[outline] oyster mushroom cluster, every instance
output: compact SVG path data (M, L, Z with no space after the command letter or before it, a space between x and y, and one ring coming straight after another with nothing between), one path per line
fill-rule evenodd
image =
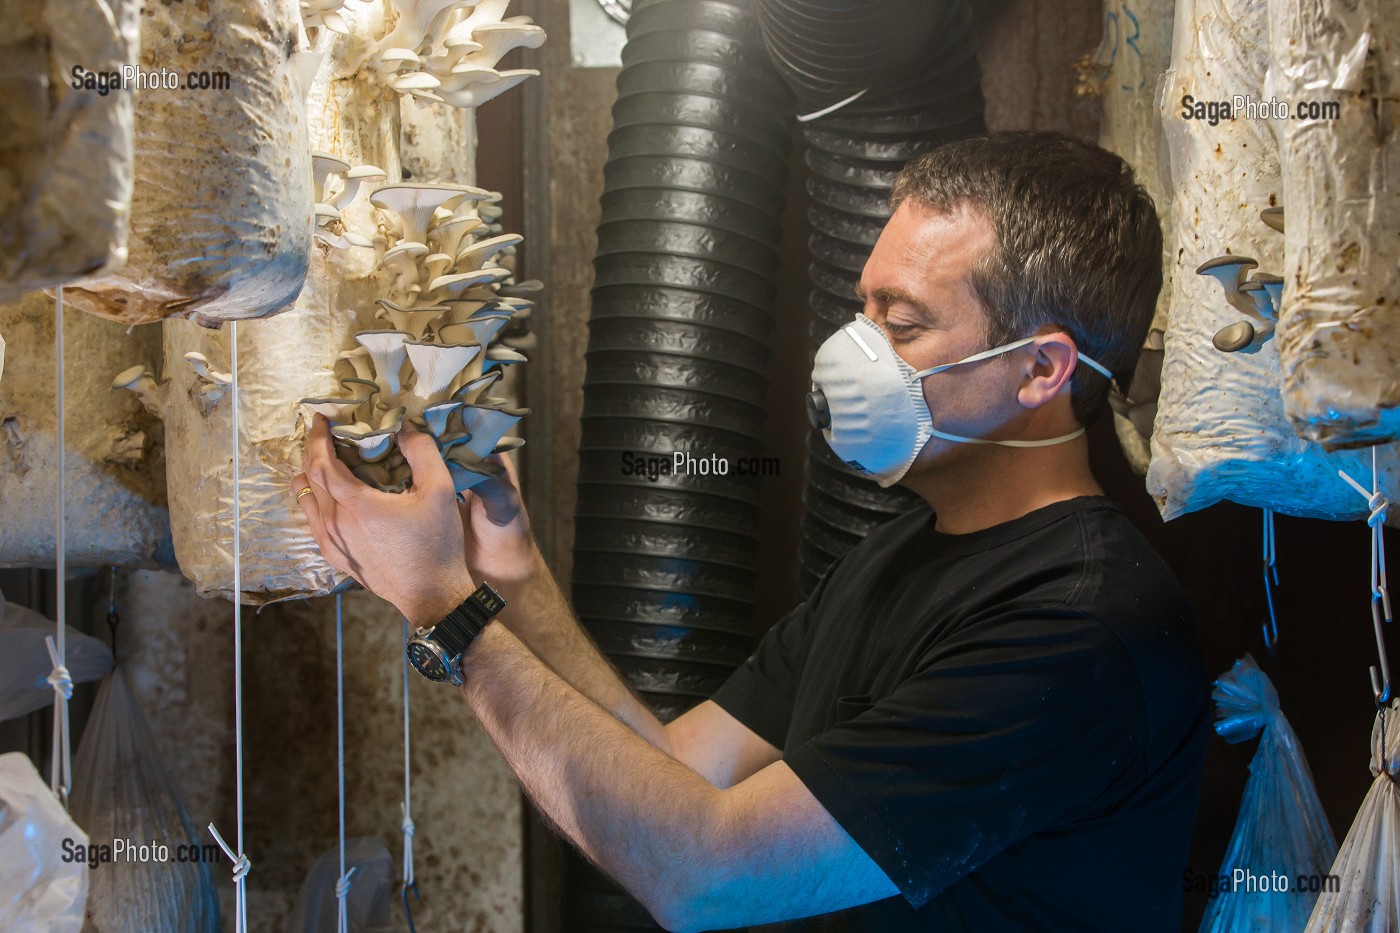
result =
M341 214L355 199L362 185L369 183L378 184L387 178L385 171L373 165L354 166L333 154L312 150L314 188L315 238L334 248L346 248L350 246L371 247L374 243L369 239L348 229Z
M1222 328L1214 334L1213 345L1222 352L1255 353L1274 335L1281 307L1284 279L1279 275L1255 271L1259 263L1251 257L1227 255L1207 260L1196 269L1197 274L1211 276L1219 281L1229 304L1245 315L1245 319ZM1284 210L1273 206L1260 212L1260 219L1272 229L1280 233L1284 232Z
M540 48L547 35L526 16L503 17L510 0L393 0L397 18L394 28L379 42L369 69L392 89L424 101L442 102L458 108L474 108L540 72L533 69L496 70L500 59L515 48Z
M387 491L403 491L410 483L410 471L394 439L406 419L432 436L443 453L459 492L501 472L486 456L521 446L522 438L502 438L527 412L486 393L507 366L526 361L524 355L499 344L498 337L512 318L528 315L534 303L521 295L540 287L534 282L511 284L512 271L499 263L521 239L518 235L494 233L498 194L460 185L394 184L376 187L369 201L386 213L385 238L391 244L378 263L389 296L379 298L376 316L387 326L354 334L356 345L337 356L343 396L302 399L303 409L325 415L342 457L361 480Z

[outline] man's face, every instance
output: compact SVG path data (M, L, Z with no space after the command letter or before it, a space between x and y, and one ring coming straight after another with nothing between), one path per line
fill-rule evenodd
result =
M985 349L988 319L971 285L969 271L996 243L994 227L980 212L965 209L946 214L906 200L886 225L865 266L857 292L865 303L864 314L884 330L895 351L916 370L951 362ZM954 434L976 437L992 436L1021 409L1015 402L1018 380L1008 354L929 376L921 384L936 428ZM977 445L956 444L934 438L924 447L910 472L946 459L956 447L960 456L976 456Z

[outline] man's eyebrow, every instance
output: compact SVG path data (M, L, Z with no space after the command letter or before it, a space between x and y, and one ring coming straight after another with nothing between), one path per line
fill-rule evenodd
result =
M926 311L927 307L922 301L904 290L897 288L882 287L875 289L873 294L876 299L885 304L899 303L907 305L918 311ZM853 290L856 297L863 302L868 300L866 293L862 285L857 283Z

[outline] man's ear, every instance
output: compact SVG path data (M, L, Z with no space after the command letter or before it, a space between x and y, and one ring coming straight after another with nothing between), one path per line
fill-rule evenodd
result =
M1037 342L1025 348L1027 359L1017 399L1027 409L1039 408L1063 394L1068 397L1071 377L1077 366L1077 347L1072 337L1062 331L1050 331L1037 335Z

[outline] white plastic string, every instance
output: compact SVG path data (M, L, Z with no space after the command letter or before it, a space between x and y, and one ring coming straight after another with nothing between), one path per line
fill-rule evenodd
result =
M403 816L401 826L403 838L402 880L406 899L408 889L415 884L413 852L413 841L415 828L411 815L410 725L409 686L409 661L405 650L403 660L403 772L404 788L401 808ZM403 624L404 641L406 644L410 635L408 620L404 617Z
M58 475L57 482L56 560L56 635L46 639L53 667L47 680L55 692L51 752L51 790L66 809L71 788L71 742L69 732L68 702L72 695L72 678L66 666L66 527L65 520L66 488L64 338L64 313L63 290L60 286L56 291L55 319Z
M1264 586L1269 614L1269 621L1261 626L1265 645L1271 655L1275 653L1279 636L1273 588L1278 585L1278 576L1276 562L1275 513L1270 509L1262 509L1263 517L1263 545L1262 549Z
M339 860L340 872L335 889L339 933L348 933L347 900L354 868L347 874L345 864L345 775L343 665L343 606L341 593L335 593L336 622L337 728L338 783L339 801Z
M239 373L237 345L238 323L235 319L229 325L231 384L232 484L232 545L234 620L234 667L236 794L236 851L230 848L211 821L208 828L224 852L233 862L232 876L234 881L236 906L235 933L248 933L245 877L252 866L244 851L243 741L241 614L240 466Z
M1386 580L1385 550L1383 533L1385 521L1390 502L1378 489L1379 476L1377 451L1375 446L1371 447L1372 462L1372 488L1368 490L1344 471L1339 469L1337 474L1366 499L1370 512L1366 521L1372 532L1371 574L1372 614L1382 675L1378 678L1375 666L1371 668L1371 680L1377 703L1384 704L1390 701L1391 685L1382 622L1389 623L1393 618Z
M810 113L797 116L795 120L799 123L810 122L835 112L858 100L869 91L869 86L844 99L826 107Z

